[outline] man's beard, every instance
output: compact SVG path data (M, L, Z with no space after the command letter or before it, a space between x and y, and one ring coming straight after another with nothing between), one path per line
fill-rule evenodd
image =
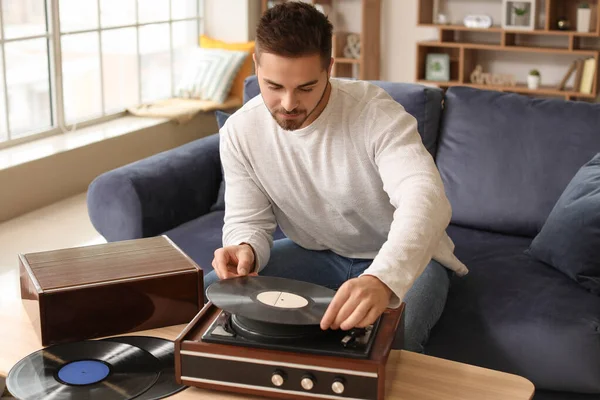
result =
M297 110L293 112L288 113L280 109L270 113L281 128L287 131L291 131L299 129L303 125L306 120L308 116L305 110ZM292 115L296 115L299 117L292 119L285 119L281 116L283 114Z

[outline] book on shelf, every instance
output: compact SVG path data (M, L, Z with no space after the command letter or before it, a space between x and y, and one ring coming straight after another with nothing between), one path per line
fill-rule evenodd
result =
M595 58L587 58L583 63L583 68L581 80L579 88L579 92L586 94L591 94L592 92L595 75L596 67L596 62Z
M579 59L575 61L577 62L577 64L574 83L573 88L573 90L577 92L580 91L581 82L582 78L583 71L584 61L583 59Z
M594 58L589 58L585 59L576 59L570 64L569 68L558 85L557 86L557 90L566 90L566 85L570 78L574 75L574 81L572 91L590 94L593 88L593 84L595 73L596 62Z

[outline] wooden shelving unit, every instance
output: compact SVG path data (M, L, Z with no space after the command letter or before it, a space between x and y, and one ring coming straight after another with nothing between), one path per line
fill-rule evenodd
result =
M381 55L380 32L381 6L381 0L359 0L361 3L361 32L352 32L360 35L361 47L360 58L355 59L351 58L344 58L343 51L347 37L350 32L337 31L334 25L333 45L332 49L334 60L332 75L338 77L354 77L365 80L378 80L380 76L380 59ZM321 4L334 7L337 2L342 2L346 0L310 0L314 4ZM270 3L283 2L287 0L278 0L274 1L266 0L261 0L263 14L268 8ZM356 67L358 70L358 74L354 74Z
M587 1L596 6L597 18L596 29L592 32L577 32L573 30L560 30L555 26L559 16L565 16L571 21L576 21L576 8L579 2L570 0L545 0L545 26L532 30L509 30L496 25L489 28L471 28L461 25L443 25L433 23L434 0L419 0L418 26L433 27L438 30L438 40L425 41L417 43L417 72L416 81L445 88L453 86L466 86L491 90L520 93L533 96L558 97L567 100L584 100L589 101L597 98L599 89L600 41L600 8L597 0ZM555 87L543 86L535 90L528 89L524 83L520 83L515 86L506 86L474 84L470 81L470 76L483 52L493 52L497 54L504 52L521 52L535 54L551 54L560 57L565 55L586 58L595 58L596 67L591 94L587 94L568 87L562 90ZM447 53L450 59L450 81L426 81L426 61L428 53ZM563 43L542 46L540 45L521 44L521 39L534 37L543 38L551 37ZM466 32L489 33L486 43L478 43L464 37ZM498 7L502 7L502 1L498 0ZM589 41L593 42L591 47Z

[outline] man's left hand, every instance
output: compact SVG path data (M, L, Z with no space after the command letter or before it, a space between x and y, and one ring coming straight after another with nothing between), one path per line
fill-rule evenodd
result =
M389 303L392 293L391 289L375 276L369 275L364 275L357 278L351 279L345 282L338 290L332 301L328 307L321 321L320 326L322 330L339 328L346 330L356 327L362 328L374 323L387 307Z

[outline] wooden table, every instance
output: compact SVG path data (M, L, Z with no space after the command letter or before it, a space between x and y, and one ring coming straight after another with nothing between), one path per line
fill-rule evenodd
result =
M386 379L391 379L391 392L387 397L396 400L479 400L483 399L490 400L525 400L533 398L534 388L533 384L523 377L405 351L392 351L389 361L395 365L392 375ZM0 376L6 376L11 367L25 356L41 348L40 342L20 302L13 302L0 309ZM259 399L259 397L252 397L191 387L169 398L175 400L189 400L212 399L222 400ZM183 329L185 325L179 325L164 328L133 333L137 335L153 336L173 340Z

